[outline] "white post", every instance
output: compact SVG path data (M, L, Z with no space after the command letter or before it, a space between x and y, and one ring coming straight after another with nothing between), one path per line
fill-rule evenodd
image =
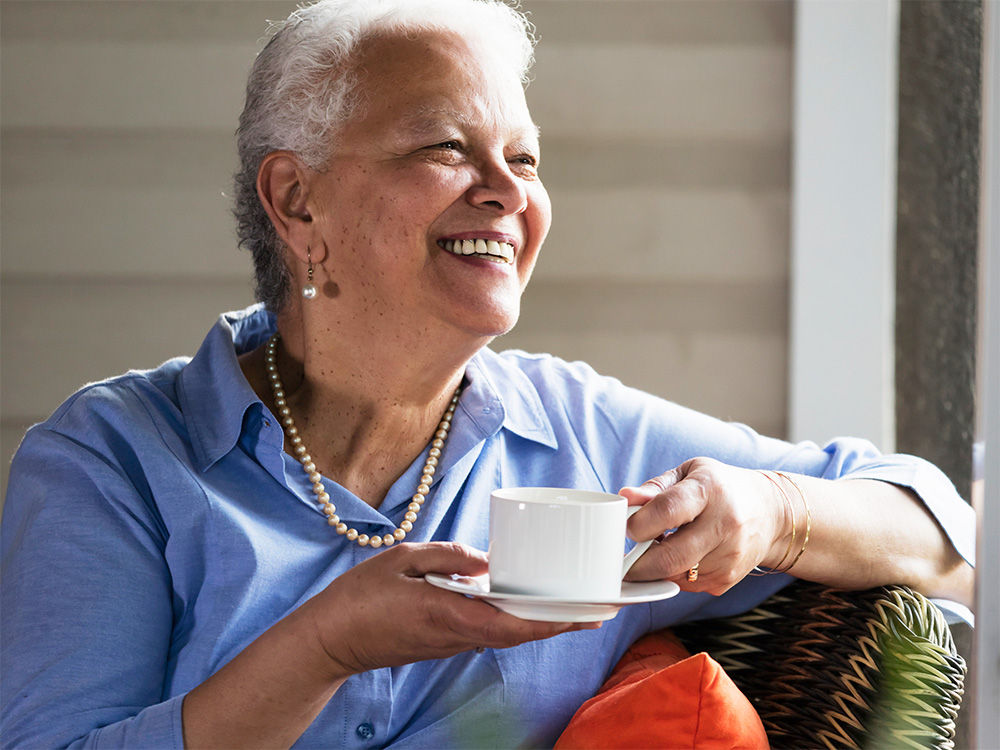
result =
M886 452L895 446L894 391L894 348L897 89L899 0L801 0L796 4L793 147L789 437L793 440L810 439L821 442L841 434L868 438Z

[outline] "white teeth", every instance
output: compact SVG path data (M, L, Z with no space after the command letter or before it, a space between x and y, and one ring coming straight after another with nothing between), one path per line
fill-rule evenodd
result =
M456 255L477 255L490 260L509 263L513 261L514 255L514 248L510 243L481 239L474 240L445 240L441 244L444 249Z

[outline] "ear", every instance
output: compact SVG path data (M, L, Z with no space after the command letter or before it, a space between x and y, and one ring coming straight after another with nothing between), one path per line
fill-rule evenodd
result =
M278 235L287 247L305 263L312 230L312 218L306 204L310 173L310 169L291 151L276 151L268 154L263 160L258 171L257 182L258 196Z

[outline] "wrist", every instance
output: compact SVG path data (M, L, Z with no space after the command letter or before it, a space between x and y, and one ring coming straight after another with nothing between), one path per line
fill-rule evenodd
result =
M768 555L762 563L754 568L757 574L782 573L790 571L804 553L811 533L811 513L807 499L801 487L789 475L779 471L769 472L759 472L770 482L781 497L789 529L787 533L787 543L780 559L772 565L769 561L776 554L776 550L784 544L784 537L778 536L772 545ZM796 503L799 503L801 512L798 520L796 516ZM800 519L802 523L801 528L797 525Z
M797 520L794 505L779 476L774 472L760 470L758 472L767 489L763 491L768 493L773 511L775 532L767 553L759 564L769 571L777 571L787 564L793 554L797 537Z
M338 633L338 623L318 606L315 598L302 605L291 617L299 621L295 623L298 636L310 651L309 662L323 678L338 683L364 670L352 665L349 653L342 653L344 646L351 641L345 634Z

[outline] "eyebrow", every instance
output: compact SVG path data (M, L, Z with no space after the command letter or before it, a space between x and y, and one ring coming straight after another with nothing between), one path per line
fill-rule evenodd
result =
M444 122L457 122L462 128L470 129L475 126L475 122L466 113L448 108L429 105L423 105L414 112L404 117L400 122L401 131L418 136L433 133ZM523 140L527 135L537 140L540 136L540 128L532 122L530 128L522 128L514 133L514 140Z

